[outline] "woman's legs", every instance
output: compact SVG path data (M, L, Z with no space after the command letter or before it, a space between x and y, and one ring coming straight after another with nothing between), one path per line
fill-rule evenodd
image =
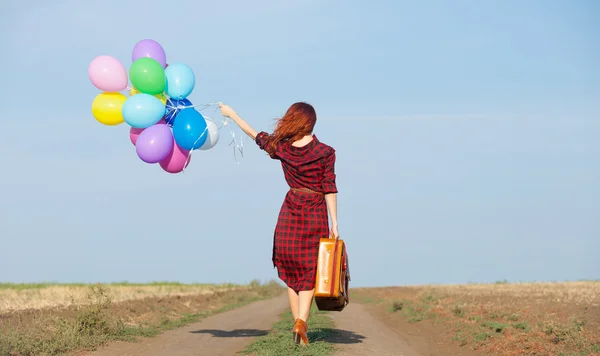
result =
M300 319L304 321L308 321L309 316L314 294L314 289L307 291L301 291L297 294L292 288L288 287L288 297L292 314L294 320Z
M299 296L293 289L288 287L288 296L291 310L294 320L298 319L299 315Z
M298 318L302 320L307 321L309 317L311 307L315 290L314 289L307 291L299 291L299 305Z
M295 344L305 345L308 344L307 331L308 326L307 323L314 294L314 290L305 291L301 291L297 294L292 290L288 289L291 306L293 298L295 302L292 307L292 313L293 313L295 322L292 331ZM295 305L296 311L293 310Z

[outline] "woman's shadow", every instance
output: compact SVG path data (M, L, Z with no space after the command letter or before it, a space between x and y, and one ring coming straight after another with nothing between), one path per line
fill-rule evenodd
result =
M308 333L309 340L316 341L322 341L334 344L353 344L362 343L365 338L363 335L357 334L351 331L332 328L321 328L314 330L310 330ZM201 334L210 334L215 337L224 338L236 338L257 337L269 334L267 330L247 329L237 329L228 331L224 330L206 329L200 330L190 331L190 333Z
M309 340L318 341L322 341L333 344L355 344L362 343L366 337L362 335L355 333L351 331L333 328L323 328L307 332Z
M202 334L210 334L215 337L224 338L254 337L263 336L268 334L268 330L246 329L238 329L227 331L225 330L207 329L192 331L189 333Z

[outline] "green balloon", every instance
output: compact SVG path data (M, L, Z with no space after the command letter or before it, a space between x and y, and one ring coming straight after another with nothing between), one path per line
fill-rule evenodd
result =
M134 61L130 69L130 79L133 85L139 92L154 95L163 93L166 85L166 78L164 70L160 63L154 59L146 57L142 57Z

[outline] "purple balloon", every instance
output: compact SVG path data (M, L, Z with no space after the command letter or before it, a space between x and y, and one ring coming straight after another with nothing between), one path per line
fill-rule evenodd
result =
M156 124L143 130L136 140L136 153L141 160L147 163L157 163L168 157L172 152L174 145L174 139L170 127L165 124Z
M145 39L140 41L134 46L132 54L132 62L135 62L138 58L146 57L154 59L161 64L162 68L166 68L166 54L162 46L157 42L151 39Z

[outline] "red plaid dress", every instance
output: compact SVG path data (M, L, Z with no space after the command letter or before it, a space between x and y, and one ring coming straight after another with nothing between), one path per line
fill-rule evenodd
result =
M286 195L279 214L274 234L272 261L278 272L279 278L296 292L310 290L315 286L316 271L320 238L327 237L329 233L328 214L324 195L311 192L289 190ZM313 140L308 144L302 147L296 147L284 141L278 145L272 158L280 160L286 181L291 188L305 188L322 193L337 193L334 168L336 158L334 148L322 143L313 134ZM256 138L256 142L260 148L264 150L271 140L271 136L265 132L260 132Z

